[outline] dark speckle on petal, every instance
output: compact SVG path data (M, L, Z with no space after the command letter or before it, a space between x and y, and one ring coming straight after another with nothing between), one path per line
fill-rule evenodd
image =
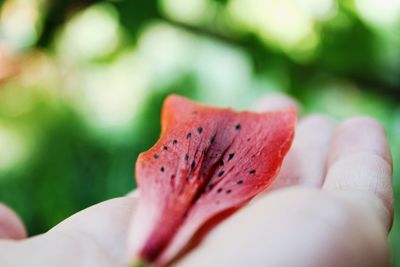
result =
M215 142L215 136L212 136L209 140L211 145L212 144Z

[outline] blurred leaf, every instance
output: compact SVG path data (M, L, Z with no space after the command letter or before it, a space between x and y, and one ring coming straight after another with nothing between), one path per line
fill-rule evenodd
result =
M376 67L378 60L376 56L376 38L372 32L360 21L358 19L354 19L350 27L339 31L330 29L329 27L326 27L322 34L320 52L318 56L317 64L322 66L325 69L333 72L339 75L348 75L358 77L373 76L377 77Z
M139 31L146 23L154 19L159 17L158 6L158 2L155 0L142 0L129 1L121 1L113 2L120 16L120 22L130 34L132 38L136 38Z
M230 1L228 0L212 0L212 1L225 5Z
M72 14L90 5L94 4L98 2L102 2L102 0L64 0L60 1L47 1L48 3L47 12L45 12L43 24L43 29L39 39L38 38L37 44L38 46L45 47L49 46L53 40L57 31L63 26Z

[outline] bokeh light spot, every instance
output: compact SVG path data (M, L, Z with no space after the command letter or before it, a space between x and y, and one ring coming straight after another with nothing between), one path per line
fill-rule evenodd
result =
M114 51L118 45L120 40L120 34L118 24L118 14L112 6L108 4L97 4L79 13L68 22L63 33L57 43L59 54L65 59L83 60L96 58L108 55Z
M0 126L0 171L6 171L11 169L15 167L26 159L27 153L27 146L23 137L19 132L13 129L2 126Z
M198 24L207 20L213 12L213 7L212 3L208 0L189 0L191 1L183 0L162 0L160 3L161 10L169 17L177 21L193 24Z

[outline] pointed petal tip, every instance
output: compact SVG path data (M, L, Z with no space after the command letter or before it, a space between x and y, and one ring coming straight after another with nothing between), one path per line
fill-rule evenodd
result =
M164 104L162 105L167 106L171 103L174 103L176 101L181 101L191 103L193 102L189 99L183 96L176 94L171 94L167 96L166 97L164 101Z

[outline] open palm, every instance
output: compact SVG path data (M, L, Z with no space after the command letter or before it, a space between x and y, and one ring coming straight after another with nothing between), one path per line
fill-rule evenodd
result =
M175 266L287 266L305 267L322 266L389 266L387 235L391 226L393 214L393 202L391 182L392 170L391 158L383 128L374 120L364 117L351 118L339 124L322 115L313 115L300 120L294 143L283 165L278 178L268 192L258 197L247 206L219 225L205 238L201 245L178 262ZM137 198L134 194L100 203L76 214L42 235L25 240L22 227L12 213L4 207L0 207L0 251L0 266L78 266L115 267L127 265L126 244L131 219L135 209ZM282 96L270 96L259 103L257 109L278 109L288 105L295 105L292 100Z

